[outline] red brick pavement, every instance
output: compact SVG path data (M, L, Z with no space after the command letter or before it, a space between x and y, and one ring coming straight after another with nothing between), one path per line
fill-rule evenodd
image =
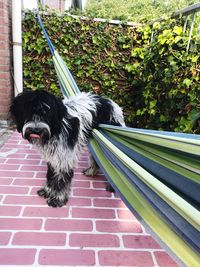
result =
M106 179L101 175L94 177L87 177L82 174L82 169L87 166L88 156L87 151L84 151L75 172L71 196L67 206L55 209L48 207L45 200L37 196L36 191L45 183L46 165L41 158L37 150L22 139L20 135L15 132L0 150L0 265L37 266L137 266L145 267L156 266L172 267L177 265L143 228L133 215L129 211L121 200L115 195L105 191Z

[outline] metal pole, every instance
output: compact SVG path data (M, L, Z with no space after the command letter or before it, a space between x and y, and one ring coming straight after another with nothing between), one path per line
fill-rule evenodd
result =
M187 53L189 50L190 44L193 30L195 17L195 13L193 13L192 16L192 23L190 29L188 41L186 49Z
M186 19L184 25L183 32L185 32L187 27L188 21L188 16L187 14Z
M12 0L12 30L13 50L13 58L14 78L14 94L15 96L19 93L23 91L23 83L22 64L22 36L21 17L21 0Z

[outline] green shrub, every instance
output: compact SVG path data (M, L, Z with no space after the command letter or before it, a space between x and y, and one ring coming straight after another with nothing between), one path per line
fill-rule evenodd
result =
M183 27L177 24L177 21L173 20L161 23L155 23L153 27L154 35L153 41L149 44L147 39L147 43L140 47L132 49L132 54L133 58L138 60L139 64L139 78L143 86L142 88L143 92L139 95L140 103L135 114L138 120L137 127L144 127L143 122L149 128L190 132L195 128L197 130L197 122L200 117L200 81L199 77L200 55L199 56L200 43L198 38L194 36L191 44L192 48L189 54L186 50L188 39L187 34L183 32ZM145 28L138 29L144 38L151 30L149 26ZM135 65L133 62L133 72L135 75ZM129 66L131 72L131 66Z
M153 27L154 35L153 41L149 42L152 32L151 26L145 26L137 29L122 25L117 26L91 20L76 19L66 15L63 17L54 14L42 17L45 27L54 45L61 55L72 73L81 91L91 91L108 96L118 103L123 107L127 124L134 127L190 132L199 130L200 106L200 83L199 79L200 67L200 57L198 52L200 48L200 40L194 36L191 42L191 50L188 54L186 50L188 33L183 33L182 22L173 20L160 23L155 23ZM26 13L23 23L24 75L24 86L32 90L45 88L59 96L60 92L49 49L45 38L42 33L39 25L32 13Z

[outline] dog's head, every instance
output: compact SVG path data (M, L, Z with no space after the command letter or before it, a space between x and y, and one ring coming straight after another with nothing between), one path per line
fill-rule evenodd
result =
M18 132L22 133L23 138L27 139L31 143L38 143L44 145L51 137L59 134L61 130L61 125L62 119L65 114L65 107L60 99L54 96L54 95L42 90L35 91L25 91L14 98L14 99L11 105L10 111L13 118L16 123Z

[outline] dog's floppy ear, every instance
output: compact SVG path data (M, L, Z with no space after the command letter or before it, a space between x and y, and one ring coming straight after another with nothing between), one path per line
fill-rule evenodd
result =
M51 103L53 108L54 116L54 122L52 126L52 131L54 134L58 134L61 132L61 128L63 127L67 132L67 142L69 147L73 148L76 143L78 139L78 135L80 127L80 122L78 118L79 117L74 117L69 114L66 107L63 103L61 99L51 94L48 96L50 96L52 101ZM62 126L63 121L64 118L66 122L66 125L65 122Z
M61 99L55 96L54 95L55 111L56 109L58 119L61 121L65 115L66 111L66 109Z
M68 115L66 119L67 121L68 126L67 129L67 142L69 147L72 148L74 147L78 140L78 136L80 128L80 122L78 118L77 117L73 117L69 115Z
M52 94L48 93L47 95L46 93L46 100L48 97L48 102L47 102L50 106L51 108L49 112L49 115L51 119L49 120L50 124L51 130L52 135L56 135L60 134L62 126L62 121L65 116L66 118L66 109L61 99L57 97Z

